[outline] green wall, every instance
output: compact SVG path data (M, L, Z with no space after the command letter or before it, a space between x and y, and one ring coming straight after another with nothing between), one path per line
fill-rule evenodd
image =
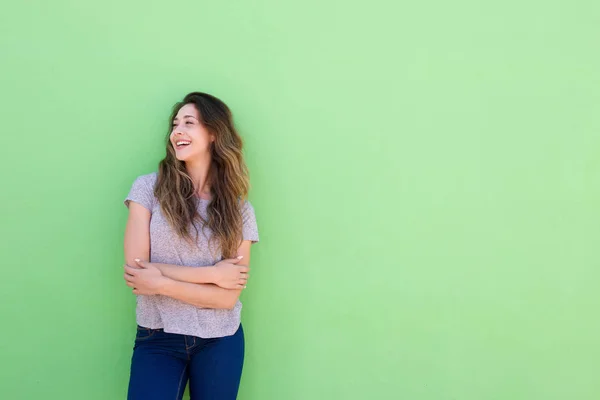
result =
M343 2L339 1L86 1L12 2L1 7L0 18L0 114L2 123L1 274L0 395L3 399L124 399L134 331L134 300L122 280L122 239L127 209L121 204L135 176L153 171L164 153L162 142L170 106L192 89L217 94L231 106L244 139L253 183L252 198L259 220L262 242L254 248L252 280L243 296L247 355L240 400L410 399L415 400L591 400L600 398L599 243L600 235L600 59L598 48L600 5L592 1Z

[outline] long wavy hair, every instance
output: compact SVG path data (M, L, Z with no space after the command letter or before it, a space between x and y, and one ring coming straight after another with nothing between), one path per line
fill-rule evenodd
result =
M195 245L199 232L195 223L199 222L202 229L209 228L212 233L210 243L219 247L224 258L234 257L242 239L242 219L241 206L246 199L249 187L249 176L242 152L243 142L234 125L231 111L226 104L214 96L200 92L191 92L180 102L176 103L169 120L169 128L166 140L166 157L160 162L155 193L165 217L180 237ZM208 177L212 198L207 209L207 219L203 218L197 211L197 202L196 189L183 161L178 160L170 140L173 121L180 109L187 104L193 104L199 113L201 124L216 138L210 145L211 162ZM195 236L191 235L194 228Z

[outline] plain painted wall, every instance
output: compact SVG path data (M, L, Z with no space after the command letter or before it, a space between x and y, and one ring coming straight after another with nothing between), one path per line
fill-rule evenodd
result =
M9 399L124 399L134 333L134 300L122 280L122 236L127 213L122 201L136 176L153 171L164 154L163 139L171 106L190 90L215 93L231 106L244 139L253 183L251 199L256 207L262 242L254 248L252 280L243 296L247 355L240 400L412 399L417 400L592 400L600 398L599 348L600 128L600 5L591 1L417 2L265 1L76 1L7 2L0 13L0 114L2 123L1 260L0 398Z

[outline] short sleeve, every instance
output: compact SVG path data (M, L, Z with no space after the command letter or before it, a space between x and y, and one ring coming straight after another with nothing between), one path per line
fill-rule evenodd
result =
M141 175L134 181L128 195L124 201L124 204L129 208L129 202L133 201L140 204L152 212L155 203L154 186L156 179L155 174Z
M249 240L255 243L259 241L259 237L257 223L254 209L249 201L245 201L242 207L242 215L243 223L242 234L243 240Z

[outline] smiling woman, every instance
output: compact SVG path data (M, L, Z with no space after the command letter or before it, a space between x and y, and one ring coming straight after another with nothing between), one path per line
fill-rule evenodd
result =
M132 360L128 400L181 398L189 378L191 399L214 398L226 400L236 398L241 376L244 353L244 337L240 320L241 304L238 298L248 279L251 244L258 241L258 231L253 207L246 199L249 184L247 169L242 156L242 141L233 124L230 110L222 101L206 93L192 92L175 105L170 121L171 125L166 143L166 156L160 163L158 172L137 177L125 202L129 209L124 245L126 263L124 276L126 283L137 297L136 316L138 327Z

